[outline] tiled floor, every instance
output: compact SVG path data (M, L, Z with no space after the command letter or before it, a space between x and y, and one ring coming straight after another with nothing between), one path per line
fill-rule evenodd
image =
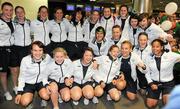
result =
M112 101L107 101L106 99L106 95L105 95L99 99L99 103L97 104L93 104L91 101L89 105L85 106L83 103L83 99L82 98L79 104L80 105L74 106L72 102L64 103L60 104L60 109L147 109L144 104L144 102L141 96L139 94L138 96L138 100L136 102L132 102L128 100L123 96L122 96L120 101L116 102ZM19 106L14 103L14 99L11 101L6 101L3 99L3 95L2 88L0 85L0 109L24 109L23 107ZM34 108L32 109L42 109L44 108L40 107L40 98L37 96L35 96L33 103ZM45 108L43 109L52 109L52 107L51 102L48 102L48 106ZM9 87L12 87L12 84L10 80ZM11 92L12 94L12 91Z

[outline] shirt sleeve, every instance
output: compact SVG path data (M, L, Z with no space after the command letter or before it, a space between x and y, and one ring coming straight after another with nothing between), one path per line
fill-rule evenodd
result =
M23 89L25 85L25 74L27 69L26 62L25 58L23 58L20 65L20 73L18 79L18 91L23 91Z

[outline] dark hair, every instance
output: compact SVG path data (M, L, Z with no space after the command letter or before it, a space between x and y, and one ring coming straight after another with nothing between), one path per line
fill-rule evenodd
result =
M1 7L1 11L6 5L9 6L13 7L13 5L9 2L4 2Z
M120 26L119 25L115 25L112 27L112 31L114 28L119 28L119 29L122 33L122 30Z
M58 11L56 10L62 10L62 12L64 12L62 8L60 7L56 7L53 12L54 14Z
M87 47L85 48L84 49L82 54L82 58L87 50L88 51L91 52L94 57L94 53L92 48L91 47Z
M139 17L138 21L140 22L145 18L149 19L149 14L147 13L143 13L139 15Z
M180 37L178 40L177 38L177 43L178 49L180 49L180 45L179 47L180 43Z
M104 9L110 9L111 13L112 11L111 7L107 6L106 5L103 9L103 13L104 11Z
M76 15L77 13L81 13L82 15L82 17L80 21L82 27L82 25L83 25L85 13L84 12L82 9L83 8L77 7L75 11L73 12L72 16L72 20L71 20L75 26L79 23L77 22L76 21Z
M109 48L108 53L112 51L113 48L118 48L118 49L120 48L116 45L113 45Z
M156 21L158 17L158 15L156 14L151 14L153 15L149 16L149 19L155 18Z
M37 45L39 48L43 48L43 52L45 47L44 44L40 41L35 41L31 43L30 49L32 50L33 49L33 45Z
M95 33L99 32L103 32L104 36L106 35L105 29L101 26L100 26L96 28Z
M15 9L15 14L18 8L19 8L23 10L25 12L24 8L21 6L16 6Z
M166 47L164 45L166 44L160 39L155 39L151 42L151 46L156 42L157 42L163 47L162 52L168 52L169 50L164 48Z
M132 19L137 19L139 24L139 16L136 14L132 14L129 19L129 23L131 26L131 23L130 23Z
M38 12L39 14L41 10L41 9L45 8L47 11L48 14L49 12L48 8L44 5L43 5L39 7ZM40 16L38 14L37 19L40 19Z
M58 10L62 10L62 11L64 15L64 10L60 7L56 7L53 12L55 14ZM55 16L54 14L54 19L56 19Z
M93 10L92 12L91 10L91 14L93 14L95 12L97 12L100 16L100 12L97 10Z
M128 8L128 6L124 4L122 5L121 5L119 9L119 14L122 7L125 7L127 9L127 13L129 11Z
M47 7L48 6L43 5L39 7L38 12L39 13L43 7L44 8L47 10L48 13L49 11Z
M141 32L140 34L139 32L138 38L138 40L141 35L145 35L147 38L148 40L148 34L145 32Z

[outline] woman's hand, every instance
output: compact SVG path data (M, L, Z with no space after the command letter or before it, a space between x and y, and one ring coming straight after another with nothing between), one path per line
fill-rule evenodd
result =
M49 94L51 94L51 89L49 85L46 86L47 92Z
M100 85L103 89L106 85L102 80L100 83Z
M117 81L116 79L113 79L112 82L113 85L116 85Z
M92 66L94 70L97 70L99 65L98 64L96 60L94 60L92 64L94 65Z
M158 90L158 86L156 84L152 84L151 87L152 90Z
M21 99L21 96L23 95L19 94L15 97L15 104L19 104Z
M68 78L66 79L65 80L65 85L71 87L73 82L73 79L72 78Z
M138 63L140 64L136 65L144 70L146 69L146 65L143 63Z
M119 76L119 80L125 80L124 74L121 73Z

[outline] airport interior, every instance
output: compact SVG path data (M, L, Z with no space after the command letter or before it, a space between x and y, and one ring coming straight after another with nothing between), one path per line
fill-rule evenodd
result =
M40 6L44 6L48 8L48 15L47 19L50 21L54 19L54 9L59 8L63 10L63 17L68 21L70 21L74 18L71 18L74 14L77 8L84 12L84 21L91 18L92 13L93 14L94 10L98 12L100 17L99 20L104 16L104 9L109 8L111 11L111 15L114 22L116 18L120 18L120 14L121 6L125 5L128 9L128 16L139 15L143 13L147 13L153 18L158 21L157 26L164 32L169 35L170 34L174 39L171 40L172 44L175 39L177 38L176 45L169 44L171 48L170 52L177 52L179 55L180 53L180 0L0 0L0 7L1 5L0 13L0 29L0 43L3 43L3 28L1 26L4 26L1 22L5 21L1 18L5 12L3 9L2 4L6 2L11 3L14 9L13 12L12 20L16 18L15 12L14 11L16 6L20 6L24 8L25 14L25 19L29 19L30 24L31 26L31 21L35 20L39 14L38 10ZM172 90L176 89L176 85L178 90L172 91L175 93L171 95L171 91L168 96L168 100L165 105L162 98L164 98L163 93L164 90L161 92L159 97L156 101L156 106L151 107L151 108L147 106L147 97L149 94L147 90L143 89L145 91L142 95L140 86L136 83L135 85L137 89L136 92L136 97L133 101L129 99L126 94L126 88L120 91L120 96L119 100L108 100L107 98L109 91L105 91L101 97L98 96L99 102L94 104L92 99L89 100L87 105L84 104L84 99L83 95L79 100L77 105L75 105L73 100L71 99L67 102L64 101L58 104L58 108L53 107L53 103L50 99L46 101L46 105L42 107L42 100L37 92L34 93L32 102L31 103L32 107L28 106L23 106L19 104L15 103L16 95L13 88L14 86L12 74L9 67L7 74L7 84L9 92L12 96L12 100L7 100L4 95L4 92L1 79L0 84L0 109L180 109L180 102L179 104L180 96L180 86L178 89L178 84L180 84L180 57L177 56L178 60L176 64L178 65L177 69L168 67L167 70L172 69L171 73L175 75L172 81L175 81L175 86L174 84ZM0 62L0 77L3 72L1 73L2 67ZM7 45L0 45L0 50ZM149 65L145 65L145 68L151 64L151 61L149 61ZM111 29L107 30L106 34L110 31L113 31ZM143 80L138 80L138 83L143 82ZM133 46L136 50L135 41ZM76 29L76 36L78 31L80 31ZM127 21L129 26L130 22L131 21ZM167 62L172 63L175 61L169 60L172 62ZM173 47L177 47L174 51ZM160 69L159 71L159 79L160 77ZM148 85L152 85L148 81ZM154 36L157 33L152 33ZM68 36L72 33L67 33ZM66 46L67 48L69 43L67 43ZM0 60L1 58L2 55L0 53ZM83 67L83 74L84 72L84 65ZM148 29L148 26L144 30ZM93 28L90 26L91 30ZM127 26L122 26L125 28ZM165 81L161 83L166 83ZM134 85L133 83L129 85ZM146 87L153 88L148 86ZM161 61L163 62L161 57ZM70 30L71 28L67 29ZM52 36L53 34L49 35ZM35 35L35 33L32 34ZM121 47L122 50L122 44Z

